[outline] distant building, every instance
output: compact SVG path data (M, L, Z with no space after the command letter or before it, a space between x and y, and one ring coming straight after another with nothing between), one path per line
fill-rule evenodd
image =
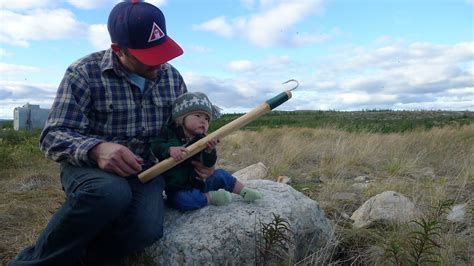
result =
M14 120L13 124L14 130L22 130L41 129L43 128L48 116L50 109L42 109L37 105L33 105L28 103L20 107L16 107L14 110Z

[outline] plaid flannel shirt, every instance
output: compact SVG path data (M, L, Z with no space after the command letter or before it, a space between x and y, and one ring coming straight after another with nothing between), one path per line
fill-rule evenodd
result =
M156 162L156 158L150 153L150 139L157 136L171 113L171 107L173 102L178 96L187 91L186 86L180 73L171 64L163 64L159 70L159 74L156 80L146 80L145 87L143 92L130 81L112 50L107 50L94 53L76 61L67 69L60 85L50 113L40 138L40 148L45 153L47 158L57 161L66 161L76 166L95 165L95 162L88 157L88 152L96 145L103 142L111 142L125 145L133 152L144 159L145 164L150 164Z

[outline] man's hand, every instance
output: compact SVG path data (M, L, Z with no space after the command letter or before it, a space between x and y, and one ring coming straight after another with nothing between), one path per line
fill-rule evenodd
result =
M97 165L102 169L106 171L115 173L120 176L125 177L136 173L142 170L141 165L144 161L142 159L133 153L126 147L122 145L108 142L104 142L99 144L89 151L89 157L96 161Z
M215 168L213 167L208 167L204 166L202 162L198 161L191 161L191 163L195 168L195 170L199 177L204 180L206 179L214 173Z

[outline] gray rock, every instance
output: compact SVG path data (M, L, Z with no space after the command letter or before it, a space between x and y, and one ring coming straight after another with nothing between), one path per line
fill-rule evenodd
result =
M155 263L161 265L255 265L257 260L257 239L261 239L260 221L267 224L273 221L275 214L286 220L293 233L288 235L293 244L288 246L287 258L294 262L325 247L329 246L332 242L332 228L323 211L316 201L310 199L288 185L267 180L252 180L245 182L246 186L256 189L263 193L264 197L253 203L245 203L238 195L233 195L232 203L226 206L210 206L197 210L183 213L175 210L167 210L165 218L164 237L145 251L148 256L152 257ZM280 259L274 263L282 263ZM271 256L275 259L278 256Z
M395 222L400 223L405 223L415 218L418 212L412 202L402 194L392 191L385 191L370 198L352 214L351 218L354 222L353 227L360 228L368 227L375 223Z

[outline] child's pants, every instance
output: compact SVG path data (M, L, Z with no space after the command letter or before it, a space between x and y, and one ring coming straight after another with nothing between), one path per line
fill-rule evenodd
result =
M182 211L193 210L201 208L208 204L207 199L205 193L211 191L215 191L222 188L232 193L236 182L236 178L226 171L222 169L216 169L213 174L207 178L205 182L206 186L204 193L198 189L186 190L176 190L168 189L166 190L167 196L167 202L171 207Z

